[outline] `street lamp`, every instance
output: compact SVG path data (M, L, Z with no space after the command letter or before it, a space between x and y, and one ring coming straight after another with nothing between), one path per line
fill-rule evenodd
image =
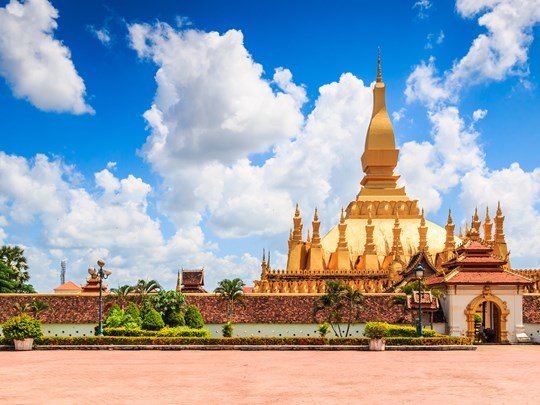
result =
M104 270L102 266L105 266L105 262L100 258L97 262L99 268L98 272L94 267L88 269L88 273L94 278L99 276L99 319L98 336L103 336L102 308L102 285L103 279L107 279L112 272L108 270Z
M422 285L421 283L424 276L424 268L420 265L418 265L415 269L416 279L417 277L418 283L418 316L417 333L417 337L422 337L423 335L422 324Z

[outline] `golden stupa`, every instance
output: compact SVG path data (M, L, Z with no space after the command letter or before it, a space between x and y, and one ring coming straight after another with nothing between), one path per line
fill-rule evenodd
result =
M454 235L455 226L449 211L447 226L442 227L425 219L424 211L419 209L417 200L410 200L404 188L397 185L398 176L393 172L397 165L399 152L396 148L393 128L386 108L385 97L385 85L382 79L379 53L377 77L373 92L373 112L365 140L365 146L361 161L364 174L359 193L341 213L340 222L321 239L319 231L320 225L316 208L312 222L312 232L307 234L307 239L303 240L303 226L300 211L297 205L293 221L294 226L289 236L287 268L283 270L273 270L270 266L270 254L267 261L263 251L261 279L254 282L254 293L320 293L325 291L326 281L339 279L362 292L391 292L412 277L416 266L421 263L427 272L426 276L443 273L442 264L455 255L455 248L462 240L461 229L459 238ZM508 260L508 254L502 228L503 217L499 207L495 221L496 227L495 240L491 238L491 222L487 211L484 229L486 242L494 244L494 252ZM470 229L479 232L480 222L476 211Z

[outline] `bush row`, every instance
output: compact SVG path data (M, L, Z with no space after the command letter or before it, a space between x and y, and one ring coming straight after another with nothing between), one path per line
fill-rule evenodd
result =
M210 337L210 331L206 329L173 328L164 328L158 331L152 331L136 328L117 327L115 328L103 328L103 336L140 337Z
M71 337L63 336L57 337L45 336L35 340L35 345L71 345L75 346L82 345L318 345L353 345L368 345L369 338L355 338L351 337L345 338L299 337L234 337L230 338L192 337L169 337L149 336L131 337L109 336L91 336ZM442 345L473 345L473 339L465 337L440 336L429 338L416 338L400 337L386 338L387 345L427 345L431 346ZM8 345L13 343L5 338L0 338L0 345Z

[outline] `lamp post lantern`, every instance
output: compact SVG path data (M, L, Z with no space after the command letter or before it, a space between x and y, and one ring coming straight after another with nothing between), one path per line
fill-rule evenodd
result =
M112 272L108 270L103 269L103 266L105 266L105 262L101 258L97 262L99 269L97 272L95 268L89 268L88 273L93 277L99 277L99 319L98 336L103 336L102 308L102 287L103 279L107 279Z
M424 268L420 265L418 265L415 269L416 277L418 281L418 316L417 333L417 337L422 337L423 335L422 324L422 285L421 283L424 276Z

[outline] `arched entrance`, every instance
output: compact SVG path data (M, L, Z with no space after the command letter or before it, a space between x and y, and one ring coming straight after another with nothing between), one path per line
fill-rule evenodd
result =
M486 286L481 295L473 299L466 308L465 313L467 320L467 336L475 338L475 324L474 320L476 312L483 316L484 325L489 331L490 340L495 343L503 343L508 342L507 319L509 312L506 303L496 296L492 295L490 287Z

